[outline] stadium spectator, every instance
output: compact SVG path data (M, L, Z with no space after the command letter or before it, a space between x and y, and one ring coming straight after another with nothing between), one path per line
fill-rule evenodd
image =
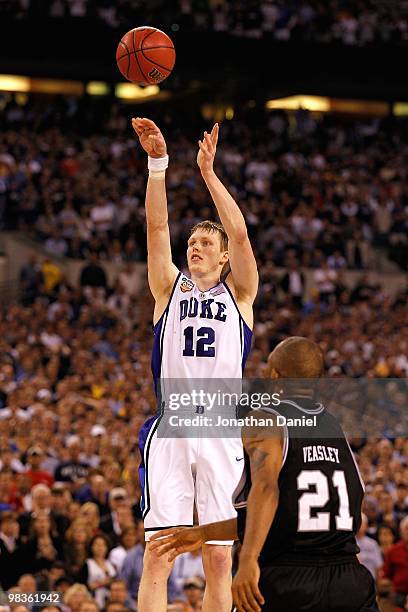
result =
M10 0L0 4L0 13L4 19L8 16L20 19L52 19L56 25L62 18L74 20L77 27L78 22L92 19L92 23L109 28L116 32L128 29L134 24L134 12L143 9L144 22L151 23L159 10L162 29L168 30L175 24L181 28L199 32L212 30L218 33L227 33L232 36L255 38L267 37L287 44L303 42L335 43L347 46L371 46L375 44L405 44L408 35L407 10L405 4L391 0L386 5L377 1L361 0L357 10L354 5L335 0L329 3L319 0L289 4L276 0L255 0L244 5L228 0L214 2L209 0L194 4L185 0L176 7L165 2L156 2L151 8L148 2L136 6L129 0L118 3L108 0L99 5L79 0L64 2L60 0L45 0L39 4L33 1L22 3L17 0ZM69 148L61 165L68 176L78 171L78 160L74 150ZM16 109L10 117L18 123L21 117Z
M117 542L122 533L124 520L126 526L131 526L133 522L133 518L131 514L130 506L126 490L121 487L114 487L109 494L109 508L110 512L102 518L100 525L101 530L111 537L111 540Z
M224 146L218 161L220 175L233 185L246 217L250 233L255 235L260 263L272 261L277 265L285 265L289 252L294 251L298 265L320 268L327 259L330 269L337 271L348 267L365 270L376 264L374 249L380 245L402 267L406 267L407 227L404 199L406 180L401 159L405 154L406 121L402 119L386 120L359 120L316 115L300 109L290 115L277 111L258 118L258 123L249 130L244 118L224 123L222 129ZM68 255L87 259L89 263L83 269L82 285L103 287L102 300L107 287L106 272L102 271L101 261L142 261L146 258L143 200L144 177L128 136L128 109L118 106L116 110L122 121L119 132L113 136L101 128L104 110L92 105L92 113L99 119L93 135L77 133L74 141L92 157L92 163L81 168L81 173L65 178L57 158L74 145L73 138L58 129L58 151L38 169L40 195L46 200L45 211L38 202L32 209L32 220L29 225L23 223L24 211L7 205L4 219L7 227L18 225L44 242L58 232L66 232L62 239L68 243ZM188 153L176 127L169 126L168 131L174 130L171 165L168 175L171 204L170 224L172 233L181 240L175 240L174 259L179 266L184 265L185 256L182 239L197 215L208 216L211 211L197 210L190 204L193 200L205 207L207 202L193 162L194 141L203 124L192 117L186 137L191 143ZM30 191L31 176L21 161L9 168L13 181L7 183L6 198L18 198ZM96 231L89 212L101 198L108 209L114 208L114 222L107 231ZM40 158L43 147L54 147L53 131L41 128L34 136L27 156L29 161ZM25 143L25 137L6 130L3 138L11 156L16 159ZM44 281L48 294L62 282L61 271L50 268L49 260L43 268L47 273ZM22 110L23 123L33 113L42 113L29 102ZM58 195L54 194L56 184L46 185L51 181L50 166L58 178ZM81 221L66 228L66 212L70 220L75 212ZM247 156L240 154L235 144L238 140L246 143ZM84 177L94 185L88 195L83 187ZM126 293L130 294L124 274L119 279ZM73 112L85 112L86 101ZM108 149L105 145L107 133L113 141ZM17 193L14 184L22 174L26 180L18 182ZM107 166L102 177L99 168L106 162ZM381 217L389 215L389 232L385 231L388 222ZM119 164L122 174L113 170ZM352 167L352 180L346 181ZM2 112L7 120L8 107Z
M193 611L201 610L202 599L203 599L204 584L203 580L197 577L193 577L186 580L183 585L183 591L186 598L188 604Z
M302 308L303 304L303 299L305 292L305 278L303 273L300 269L294 252L288 253L287 263L287 271L281 280L281 286L283 291L287 294L291 296L293 302L298 308Z
M69 608L70 612L80 612L81 606L92 599L90 594L88 590L85 585L79 583L75 583L67 589L64 595L63 603Z
M81 287L89 287L106 288L107 284L106 274L102 266L99 265L96 253L91 253L89 257L89 263L82 268L81 272L80 281Z
M43 460L44 452L40 446L34 446L27 450L27 456L29 464L28 468L26 471L27 476L28 476L31 482L31 486L33 486L41 483L46 485L49 487L53 484L54 480L52 476L46 471L40 468Z
M109 601L111 603L117 603L130 610L136 610L136 606L135 602L130 599L126 584L123 580L118 579L114 579L110 584Z
M68 451L68 455L67 460L58 464L55 471L55 480L70 483L78 487L83 484L89 470L89 466L81 461L80 462L81 444L79 436L71 435L66 442L66 447Z
M367 536L368 520L367 518L363 513L362 518L361 526L357 536L357 543L360 549L359 558L361 563L367 567L372 574L374 579L376 580L378 575L378 571L383 565L383 559L379 545L375 540Z
M10 512L4 512L0 514L0 585L5 590L14 585L19 574L20 567L18 567L16 555L18 537L19 535L19 524L17 520L16 515Z
M49 570L53 562L57 560L62 560L63 556L62 551L62 542L52 524L49 514L43 511L39 511L31 520L31 522L28 540L18 548L19 565L28 573L34 574L43 570Z
M21 300L24 305L32 304L40 293L41 287L44 281L42 271L35 254L32 254L27 263L23 265L20 271L20 276L19 278L20 282Z
M124 561L128 551L136 545L140 539L144 538L144 534L143 525L140 525L140 520L138 526L141 528L141 538L139 536L137 528L133 526L129 526L124 528L120 536L119 545L115 547L110 551L109 558L110 562L115 566L118 576L121 572Z
M109 542L106 536L102 535L96 535L91 540L89 546L89 555L85 563L79 571L77 577L78 581L87 585L89 590L93 593L95 599L100 609L103 609L108 595L110 585L113 579L116 575L116 571L114 567L107 559L109 548Z
M183 595L186 581L200 581L202 587L205 580L201 549L181 555L176 558L173 569L173 575L175 584L178 592L178 596L183 598Z
M405 603L408 592L408 516L401 521L400 528L400 533L401 537L400 541L390 547L385 556L383 570L383 577L391 581L395 595L395 605L399 607L403 607Z
M87 502L81 506L79 510L78 519L86 523L88 532L94 537L95 536L101 534L100 527L100 514L98 506L94 503L90 502Z
M52 501L50 488L46 485L40 483L34 486L31 490L31 509L20 514L19 519L22 541L26 541L32 521L36 518L38 514L43 513L50 516L52 522L55 526L59 535L62 536L67 525L66 521L64 516L57 512L53 511L52 506Z
M83 519L77 518L72 521L65 534L64 551L65 566L67 574L74 576L78 573L81 567L85 564L88 552L88 547L91 537L89 526L85 523Z

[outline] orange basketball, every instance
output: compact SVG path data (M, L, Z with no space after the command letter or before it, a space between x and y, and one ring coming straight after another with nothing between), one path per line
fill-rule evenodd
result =
M152 84L157 84L161 82L169 76L174 66L176 54L172 40L162 31L152 27L142 26L131 30L124 35L118 45L116 53L116 59L119 70L126 79L132 82L145 85Z

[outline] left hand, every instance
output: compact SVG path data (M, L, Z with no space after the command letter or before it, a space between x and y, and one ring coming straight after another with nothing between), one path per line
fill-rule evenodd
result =
M255 560L248 560L240 559L238 571L232 583L232 589L233 599L236 606L237 612L261 612L261 607L265 602L263 597L259 590L258 585L260 574L259 563Z
M197 163L199 167L202 174L210 173L213 172L213 164L215 156L218 139L219 129L218 122L212 128L211 134L208 134L205 130L203 140L198 140L199 148L197 159Z

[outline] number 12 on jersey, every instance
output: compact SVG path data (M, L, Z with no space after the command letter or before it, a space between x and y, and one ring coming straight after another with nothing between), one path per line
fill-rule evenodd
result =
M183 356L196 357L215 357L215 334L214 329L207 327L202 327L197 330L195 335L193 326L189 326L184 329L184 343Z
M329 531L330 527L330 512L317 512L313 518L311 512L311 508L322 508L330 501L328 477L319 470L303 470L299 475L297 479L298 491L310 491L310 487L314 487L314 492L306 492L301 495L299 499L298 516L298 532L306 532ZM336 470L332 476L332 483L338 494L339 504L338 514L335 517L336 529L350 531L353 527L353 519L350 515L349 503L349 499L344 471Z

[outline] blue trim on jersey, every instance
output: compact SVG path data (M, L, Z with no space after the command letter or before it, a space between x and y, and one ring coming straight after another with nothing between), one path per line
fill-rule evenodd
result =
M148 487L148 473L147 458L150 445L151 435L148 444L147 441L152 428L158 427L159 418L156 416L151 417L145 422L140 430L139 435L138 444L141 457L141 461L138 469L139 473L139 478L141 486L141 499L140 503L143 516L150 508L150 499ZM145 460L145 450L146 444L147 442L146 457L146 463ZM145 488L145 482L146 484L146 491Z
M243 335L243 340L242 363L242 372L244 372L245 367L247 359L251 350L253 333L247 324L242 319Z
M181 275L183 274L179 271L174 283L167 306L160 318L153 327L154 340L153 345L151 363L151 368L153 377L155 393L157 397L158 391L157 387L161 372L161 366L163 351L163 341L169 308L176 288Z
M161 334L163 325L164 317L161 317L158 322L154 328L154 338L152 351L151 366L155 391L157 397L157 383L160 376L161 364L162 351L161 350Z
M244 372L245 365L249 354L251 349L253 333L252 331L242 316L232 292L225 281L221 281L227 290L235 306L239 316L240 320L240 339L241 343L242 363L242 372Z

